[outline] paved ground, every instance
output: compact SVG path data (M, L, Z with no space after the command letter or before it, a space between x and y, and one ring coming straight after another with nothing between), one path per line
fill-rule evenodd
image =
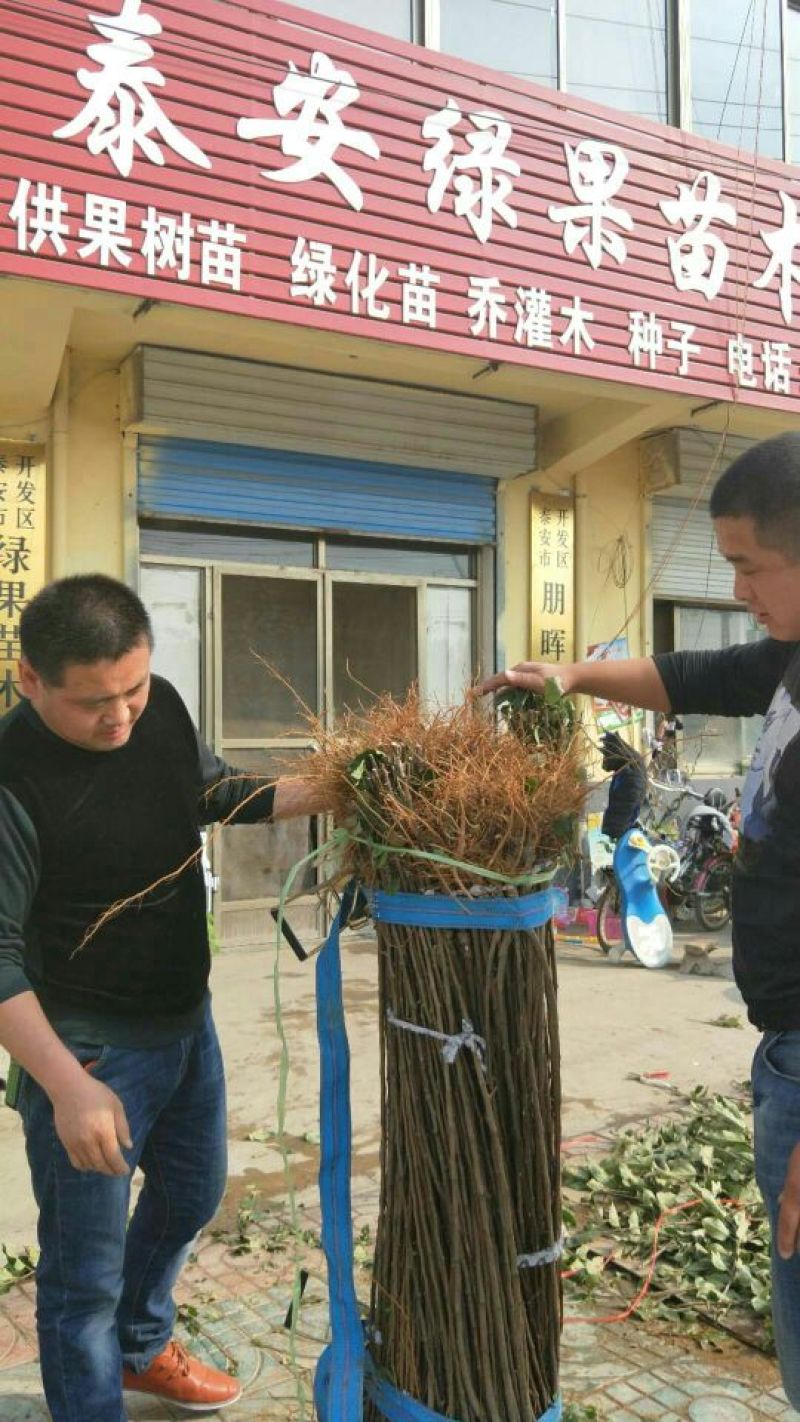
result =
M316 1253L301 1249L288 1229L285 1166L273 1136L277 1126L276 1090L281 1044L275 1025L270 952L252 950L223 953L215 965L215 1005L230 1075L231 1183L217 1227L204 1237L181 1283L182 1318L191 1346L223 1366L237 1366L246 1388L242 1401L224 1413L229 1422L310 1415L308 1380L328 1327L324 1283ZM724 940L709 959L686 958L683 967L698 962L708 975L682 972L678 964L662 973L647 973L632 964L612 965L587 943L562 942L559 951L567 1149L574 1156L605 1147L619 1126L644 1120L670 1106L664 1083L687 1088L699 1082L726 1091L746 1076L755 1039L730 976L729 947ZM792 1418L772 1362L735 1347L715 1359L687 1339L655 1338L638 1325L568 1324L564 1333L563 1395L617 1422L651 1418L666 1422L747 1422L751 1418ZM311 1233L319 1228L316 1200L317 1061L313 1027L313 969L286 956L281 958L280 997L291 1058L286 1129L298 1222ZM352 938L344 953L354 1081L354 1210L356 1231L373 1225L377 1200L378 1101L374 943L366 936ZM25 1283L0 1299L0 1422L41 1422L46 1417L35 1359L32 1288ZM18 1126L14 1113L0 1111L0 1240L17 1248L34 1239L34 1223ZM294 1337L284 1325L298 1263L309 1263L312 1274ZM164 1422L183 1413L131 1396L130 1422ZM368 1298L368 1273L362 1269L357 1280L362 1298ZM639 1079L652 1072L667 1073L660 1087ZM742 1029L715 1025L721 1017L742 1021ZM241 1234L247 1252L233 1247Z

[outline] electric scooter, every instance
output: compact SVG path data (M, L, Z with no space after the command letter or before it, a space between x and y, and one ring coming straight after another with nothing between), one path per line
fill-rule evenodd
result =
M602 830L608 838L616 841L610 880L598 904L598 937L601 921L613 901L618 910L624 945L645 967L663 968L672 958L672 927L659 893L659 880L676 876L680 868L680 858L672 847L662 843L652 844L638 820L647 792L647 775L643 758L614 733L607 733L602 740L603 768L613 772Z

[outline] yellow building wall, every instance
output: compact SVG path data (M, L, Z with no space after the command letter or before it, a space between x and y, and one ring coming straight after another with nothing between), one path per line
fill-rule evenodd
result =
M498 493L499 540L498 545L498 604L497 608L498 648L501 660L506 666L529 657L530 634L530 523L529 510L531 490L536 487L535 477L527 477L501 482Z
M123 524L125 505L123 442L119 421L119 367L75 356L68 363L60 410L58 396L54 403L53 434L50 444L50 465L52 472L53 519L57 522L52 545L52 575L57 576L96 571L124 578Z
M592 645L622 636L627 638L629 655L637 656L645 653L646 618L643 596L647 580L643 508L640 491L638 446L635 442L582 472L575 480L576 512L576 658L583 659Z

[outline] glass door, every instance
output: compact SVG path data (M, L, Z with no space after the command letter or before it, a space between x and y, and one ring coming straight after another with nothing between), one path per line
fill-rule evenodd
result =
M222 570L215 572L214 662L216 750L229 764L267 776L289 774L313 747L313 729L306 713L319 714L322 702L322 586L319 573L286 570L237 572ZM281 885L291 867L314 846L317 824L302 818L270 825L234 826L221 830L214 859L220 885L218 906L221 934L226 943L264 941L271 933L267 910L278 901ZM301 938L318 930L317 900L311 894L291 907L291 921ZM294 887L312 890L317 878L312 868Z
M214 554L211 534L193 556L145 556L141 571L141 594L151 613L156 637L154 668L176 684L203 736L228 764L271 777L290 773L315 746L306 710L332 726L345 710L365 709L382 692L401 699L416 681L426 705L444 706L458 702L476 673L477 582L468 552L352 545L337 547L319 539L315 543L316 568L228 561L230 538ZM273 825L230 826L209 837L215 883L214 906L220 938L227 944L262 943L272 938L269 910L276 905L287 872L317 841L320 821L296 820ZM314 942L323 925L315 893L316 872L310 869L294 886L308 891L292 903L289 918L302 941Z

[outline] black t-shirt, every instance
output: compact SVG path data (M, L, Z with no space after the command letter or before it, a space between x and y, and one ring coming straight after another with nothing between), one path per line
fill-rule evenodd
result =
M745 784L742 802L742 836L733 880L733 937L735 978L746 1003L750 1020L761 1029L785 1030L800 1028L800 644L769 639L716 652L679 652L654 658L675 712L735 716L766 715Z
M2 719L0 731L0 1003L33 988L53 1025L63 1035L120 1045L145 1045L183 1034L198 1019L207 991L209 956L203 871L198 857L201 824L230 819L252 824L272 815L273 786L259 777L233 770L200 742L179 695L167 681L153 676L148 703L124 748L100 753L74 746L49 730L26 701ZM124 899L131 903L96 931L105 909Z

